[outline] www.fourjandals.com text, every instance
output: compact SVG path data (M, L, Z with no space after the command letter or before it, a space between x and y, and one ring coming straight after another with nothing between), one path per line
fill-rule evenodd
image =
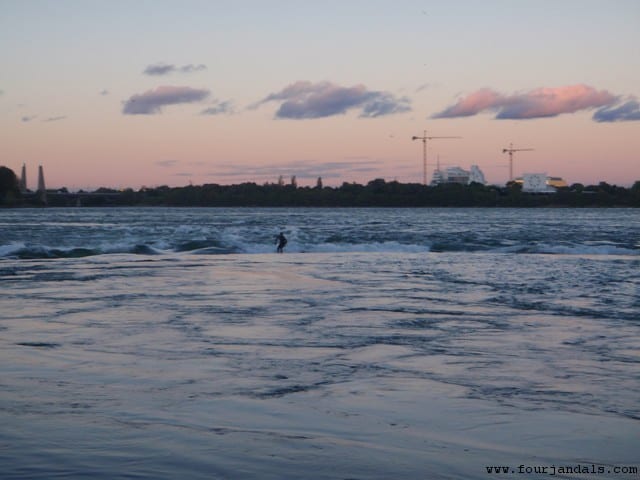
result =
M557 475L577 474L588 475L636 475L640 479L640 471L637 466L621 465L572 464L574 465L549 465L545 466L537 465L518 465L517 467L509 466L485 466L487 474L496 476L518 474L533 474L554 476Z

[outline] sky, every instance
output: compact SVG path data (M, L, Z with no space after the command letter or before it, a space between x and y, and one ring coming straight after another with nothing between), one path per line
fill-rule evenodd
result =
M331 186L382 178L406 183L423 181L423 144L413 136L446 137L427 140L428 178L439 161L440 167L478 165L490 184L504 184L509 178L509 159L505 147L534 149L513 153L513 174L540 173L562 177L569 183L631 185L640 178L640 2L636 0L392 0L266 0L0 0L0 163L19 173L25 163L29 188L35 189L38 165L43 165L48 188L90 189L272 182L295 175L298 185L315 185L318 177Z

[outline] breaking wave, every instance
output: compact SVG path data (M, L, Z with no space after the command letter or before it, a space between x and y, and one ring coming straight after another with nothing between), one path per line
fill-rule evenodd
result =
M455 243L448 245L440 243L435 248L427 244L406 244L390 241L388 242L354 243L321 243L291 244L286 248L289 253L435 253L457 252L480 253L529 254L600 256L640 256L640 250L636 249L612 246L566 245L532 244L513 245L508 247L497 247L477 245L462 245ZM74 258L113 254L155 255L180 254L218 255L235 254L262 254L274 252L274 247L269 244L251 243L228 244L224 245L219 242L194 241L171 246L161 246L134 242L129 244L124 243L107 246L102 245L98 246L60 247L41 245L30 245L22 243L0 246L0 258L29 259L41 259Z
M213 255L240 254L262 254L275 252L275 237L279 231L284 231L289 241L285 251L292 253L430 253L450 252L565 255L640 256L640 244L629 212L611 211L604 217L600 211L568 211L447 209L371 209L367 210L329 209L164 209L54 209L31 211L11 211L6 216L0 236L0 258L27 259L71 258L115 254L149 255L186 254Z

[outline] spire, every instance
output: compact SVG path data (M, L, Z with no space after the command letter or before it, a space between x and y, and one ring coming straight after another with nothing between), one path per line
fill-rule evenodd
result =
M19 188L21 193L26 193L27 191L27 183L26 168L26 164L23 164L21 172L21 174L19 182Z
M43 169L42 165L39 166L38 175L38 185L37 192L39 197L44 204L46 204L47 203L45 183Z

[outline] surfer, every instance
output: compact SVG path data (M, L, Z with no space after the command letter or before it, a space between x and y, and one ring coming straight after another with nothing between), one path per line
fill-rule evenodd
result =
M283 250L287 243L287 240L283 232L279 232L281 233L276 237L277 249L277 253L283 253Z

